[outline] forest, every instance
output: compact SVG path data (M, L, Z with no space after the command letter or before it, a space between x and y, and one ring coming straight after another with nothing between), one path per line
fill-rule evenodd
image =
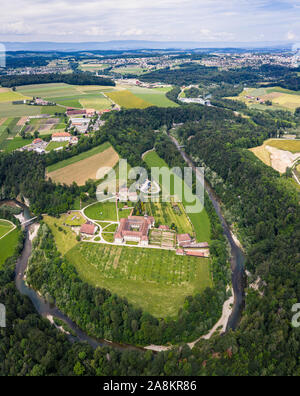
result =
M247 285L258 279L260 290L246 289L246 305L238 329L221 337L216 336L208 341L201 340L192 351L186 346L155 355L150 352L121 351L105 348L93 351L88 346L80 344L69 344L65 336L55 331L50 324L36 315L29 300L17 293L13 283L13 270L15 258L8 261L0 273L0 301L7 304L10 324L7 330L0 329L0 375L49 375L57 373L61 375L246 375L300 375L299 355L300 347L300 330L291 326L292 306L300 301L300 219L299 194L288 179L262 163L247 149L259 145L268 137L277 136L282 129L291 126L295 121L295 116L281 112L250 112L249 118L244 118L227 109L192 106L184 106L177 109L153 109L124 111L109 115L103 131L108 134L109 129L113 127L111 139L123 156L130 155L133 166L140 162L139 151L154 145L169 165L180 162L177 151L171 148L171 143L166 135L162 141L150 136L164 125L169 129L176 123L185 123L177 130L177 135L196 164L206 167L206 176L222 201L224 214L242 241L247 257L246 267L251 274ZM33 156L25 164L25 153L9 155L0 154L0 183L2 196L14 197L27 187L33 189L41 183L38 173L43 171L43 164ZM124 314L117 298L100 291L95 294L89 287L79 284L73 271L56 253L50 237L43 243L49 265L49 273L44 273L36 259L37 275L32 281L38 286L43 284L42 276L59 276L60 282L65 279L68 285L72 276L77 286L73 293L81 293L87 305L97 296L101 299L92 314L96 317L104 307L101 301L116 304L113 317L105 317L110 321L120 321ZM46 186L49 200L52 193L51 184ZM149 335L155 326L147 326L145 334ZM147 317L146 324L151 323L152 318ZM221 230L216 225L217 236Z
M263 65L257 68L249 67L245 67L237 69L224 70L220 70L216 67L208 67L187 62L175 69L165 68L145 74L139 77L141 81L150 82L160 81L165 83L179 86L202 83L203 84L221 83L239 85L246 83L252 86L261 82L266 81L269 83L272 81L276 81L283 79L287 81L295 75L289 68L280 66L270 65Z
M92 85L111 86L115 86L114 81L109 78L105 78L94 76L88 72L77 72L79 73L61 74L56 73L48 74L42 74L20 75L10 75L0 76L0 85L10 88L18 86L35 84L58 83L64 83L74 85Z

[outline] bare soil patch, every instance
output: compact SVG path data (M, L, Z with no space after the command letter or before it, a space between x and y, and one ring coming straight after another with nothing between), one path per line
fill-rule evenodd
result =
M87 180L90 179L96 180L98 170L103 167L109 167L113 168L117 164L119 157L115 150L111 147L103 152L95 155L91 157L67 166L50 173L47 176L56 182L64 183L70 186L74 181L80 186L84 185Z

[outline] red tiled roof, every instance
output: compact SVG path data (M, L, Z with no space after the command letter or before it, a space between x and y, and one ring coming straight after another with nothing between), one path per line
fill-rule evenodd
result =
M192 239L190 235L188 234L178 234L177 236L177 240L179 244L185 243L187 242L191 242Z
M121 239L124 237L134 237L139 238L142 240L148 240L148 232L149 228L155 221L154 217L129 216L128 218L122 218L120 221L120 225L115 235L115 239ZM134 226L138 228L137 230L134 230Z
M54 133L53 132L52 137L71 137L71 134L66 132L61 132L59 133Z
M195 251L186 251L186 255L190 256L199 257L205 257L205 254L203 252Z
M96 227L95 225L90 223L85 223L87 224L82 225L80 229L80 232L86 234L90 235L94 235L95 231L96 231Z
M170 230L170 228L166 225L160 225L159 228L159 230Z

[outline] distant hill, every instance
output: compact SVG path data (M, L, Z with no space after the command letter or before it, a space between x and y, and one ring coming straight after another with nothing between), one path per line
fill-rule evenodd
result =
M125 50L158 49L185 49L220 48L233 48L256 49L268 48L279 49L292 49L292 44L288 42L230 42L176 42L178 41L170 42L145 41L133 40L127 40L125 41L91 42L72 43L58 42L7 42L3 43L6 47L6 51L84 51L107 50Z

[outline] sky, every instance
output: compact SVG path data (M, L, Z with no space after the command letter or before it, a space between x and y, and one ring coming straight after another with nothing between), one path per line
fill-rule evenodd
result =
M4 0L0 0L2 4L0 11L0 41L18 41L22 42L39 41L74 42L125 40L173 41L216 42L287 42L300 42L300 0L143 0Z

